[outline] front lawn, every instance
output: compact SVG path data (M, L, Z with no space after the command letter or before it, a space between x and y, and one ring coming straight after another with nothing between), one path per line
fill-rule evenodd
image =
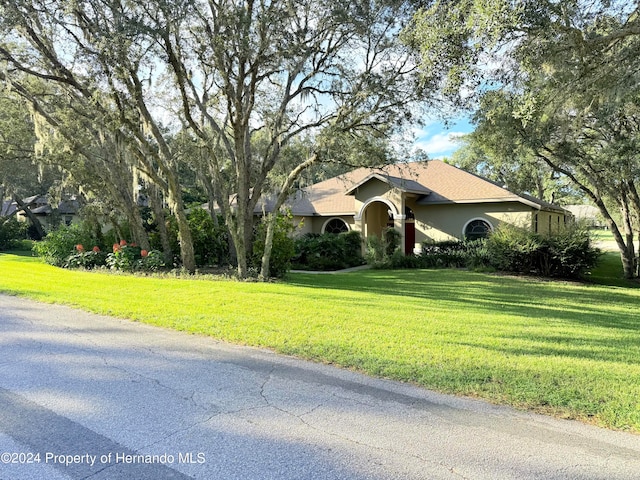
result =
M211 280L143 277L63 270L43 264L37 259L5 254L0 256L0 291L30 297L41 301L62 303L101 313L210 336L237 343L267 347L280 352L355 369L373 375L411 382L443 392L480 397L495 402L562 417L579 419L603 426L640 432L640 289L546 281L455 270L364 271L334 275L291 274L286 282L269 284Z

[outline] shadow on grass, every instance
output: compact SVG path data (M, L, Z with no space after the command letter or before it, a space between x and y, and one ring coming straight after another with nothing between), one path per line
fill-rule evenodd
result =
M6 254L18 257L21 259L26 257L34 259L34 255L31 250L19 249L21 250L16 250L0 251L0 255Z
M485 341L472 341L456 342L459 346L486 349L509 355L557 358L574 358L580 360L588 360L623 363L630 365L640 365L640 343L637 339L630 336L613 338L596 338L590 336L550 334L544 335L537 333L533 335L527 333L507 335L496 335L497 342L489 346Z
M534 319L551 323L560 321L591 326L640 331L640 319L638 313L640 302L640 292L635 289L607 288L594 285L539 280L522 277L483 274L458 270L372 270L329 277L300 274L291 277L288 283L298 286L327 289L341 289L395 297L405 297L407 302L424 301L432 302L440 308L450 310L492 312L511 315L523 319Z
M626 288L640 288L640 280L636 279L632 280L623 278L623 269L619 252L604 252L601 256L597 265L593 270L591 274L588 278L588 282L600 285L621 287Z

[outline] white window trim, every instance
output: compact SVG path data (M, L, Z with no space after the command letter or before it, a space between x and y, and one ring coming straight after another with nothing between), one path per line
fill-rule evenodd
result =
M476 217L467 221L464 225L462 231L462 238L464 239L466 235L466 230L469 224L475 221L479 220L484 222L488 224L492 233L495 229L494 226L491 221L483 217Z
M345 224L347 228L347 232L351 231L351 228L348 222L343 219L344 218L338 217L332 217L328 219L327 219L322 226L321 232L322 234L326 233L326 226L327 226L329 222L336 219L341 221Z

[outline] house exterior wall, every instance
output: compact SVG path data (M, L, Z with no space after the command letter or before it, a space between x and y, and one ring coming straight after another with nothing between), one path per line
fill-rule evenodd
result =
M80 216L76 214L65 214L54 213L46 215L36 215L45 232L50 232L62 225L72 225L80 222ZM24 212L19 212L16 217L18 221L27 223L31 222Z
M300 236L304 235L308 233L313 233L314 217L293 216L293 223L296 228L294 232L294 236Z
M532 230L534 233L538 233L542 235L557 233L565 226L564 216L554 212L541 211L535 213L532 217Z
M355 206L356 214L361 211L364 206L373 199L385 199L395 206L395 207L400 215L402 212L402 199L401 192L389 188L389 185L377 179L374 179L358 188L355 194Z
M347 225L350 231L355 230L356 226L354 218L354 215L336 215L332 216L325 216L303 217L294 217L294 224L297 225L303 220L303 225L296 230L295 235L303 235L307 233L312 233L321 234L326 223L333 218L338 218L343 220Z
M482 219L488 222L494 229L504 222L525 227L530 227L532 219L532 208L518 203L449 204L441 205L415 205L408 201L408 205L414 210L416 229L416 245L426 241L431 241L435 242L449 240L458 240L463 238L465 226L474 219Z

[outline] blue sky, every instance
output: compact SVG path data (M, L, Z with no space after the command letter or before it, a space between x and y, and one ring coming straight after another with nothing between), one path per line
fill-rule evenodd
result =
M454 141L455 136L471 132L473 128L468 119L460 118L461 119L452 120L449 125L445 126L444 123L438 120L429 121L419 130L415 132L416 138L415 147L422 150L428 154L429 158L435 159L439 158L450 157L453 152L460 147Z

